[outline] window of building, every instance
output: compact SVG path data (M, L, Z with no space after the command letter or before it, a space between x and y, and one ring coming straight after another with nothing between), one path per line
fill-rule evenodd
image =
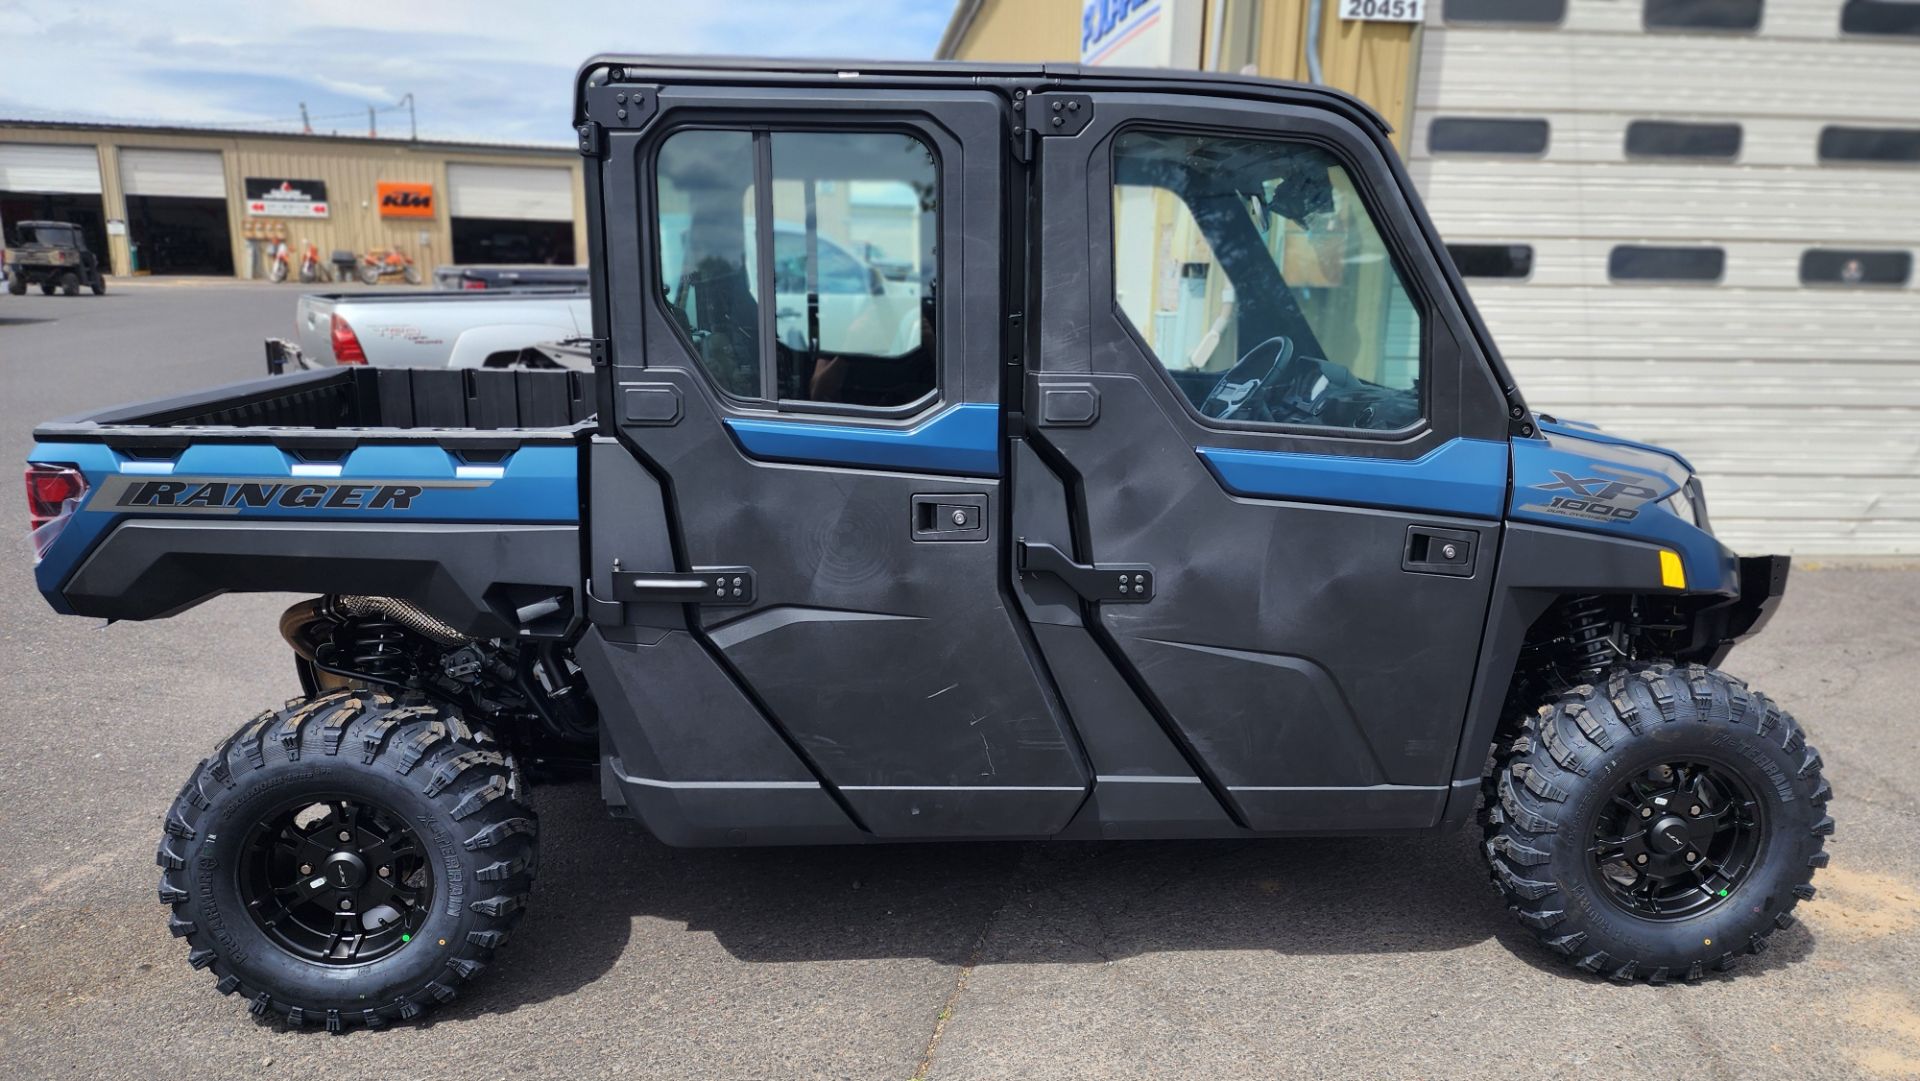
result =
M1671 157L1722 160L1736 159L1741 149L1743 134L1741 125L1734 123L1702 123L1638 120L1630 123L1625 133L1625 151L1628 157Z
M1720 280L1724 273L1725 251L1717 247L1667 247L1622 245L1611 249L1608 267L1609 277L1614 280L1687 281L1712 282Z
M1644 27L1649 30L1702 31L1732 33L1751 33L1757 31L1762 21L1763 0L1646 0L1643 12Z
M1566 10L1566 0L1445 0L1442 17L1446 23L1490 23L1544 25L1556 25L1564 21Z
M1448 244L1447 249L1461 275L1470 278L1524 279L1530 276L1533 266L1534 250L1531 245L1517 244Z
M880 407L909 405L934 389L937 191L934 157L924 144L908 134L685 130L666 139L657 158L662 296L707 371L722 388L737 397ZM772 294L770 314L760 301Z
M1904 286L1911 280L1913 254L1905 251L1862 251L1831 249L1810 249L1802 253L1799 273L1801 284L1816 285L1866 286Z
M1350 173L1324 148L1280 140L1131 130L1115 139L1113 207L1116 302L1124 315L1193 406L1206 416L1229 421L1374 430L1404 429L1420 419L1422 316Z
M1436 117L1429 123L1428 148L1432 154L1479 154L1529 156L1540 156L1546 154L1550 137L1550 125L1546 119L1527 119L1462 117Z
M1884 164L1920 164L1920 129L1892 129L1828 126L1819 133L1818 158L1823 162L1850 162Z
M1841 11L1841 29L1843 33L1851 34L1920 37L1920 3L1915 0L1847 0Z

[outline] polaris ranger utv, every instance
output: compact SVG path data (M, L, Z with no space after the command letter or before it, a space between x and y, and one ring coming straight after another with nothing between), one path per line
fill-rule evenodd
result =
M16 225L17 244L5 250L8 293L22 296L30 284L37 284L44 294L51 295L58 289L68 296L77 296L83 284L98 296L106 291L105 274L98 256L87 247L83 231L75 224L52 221L23 221Z
M1762 949L1823 865L1830 789L1795 720L1717 665L1774 610L1788 573L1784 556L1736 557L1710 534L1701 486L1680 455L1531 412L1513 382L1373 112L1340 92L1249 78L1043 66L868 65L598 58L579 72L575 117L588 190L593 332L590 370L468 371L340 368L270 379L43 425L28 468L41 590L63 613L153 620L233 590L310 593L280 621L304 694L247 722L197 767L164 820L160 893L191 961L262 1014L335 1028L415 1017L487 967L528 901L537 861L529 782L591 771L611 808L674 846L814 844L993 838L1213 838L1454 830L1478 814L1493 878L1517 917L1574 966L1620 980L1692 980Z

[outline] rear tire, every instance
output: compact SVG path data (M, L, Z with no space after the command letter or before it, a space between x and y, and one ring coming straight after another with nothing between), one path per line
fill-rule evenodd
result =
M60 277L59 285L64 295L71 297L80 295L81 283L78 275L70 271Z
M16 272L8 274L7 287L9 293L16 296L23 295L27 292L27 282L24 276Z
M56 290L56 281L50 278L42 280L39 284L40 289L43 294L50 296L54 294Z
M284 283L288 277L288 266L283 260L275 259L268 266L268 279L274 283Z
M95 296L106 294L107 289L107 283L103 273L97 272L93 275L90 285L91 290Z
M317 1022L331 1031L412 1018L454 997L458 986L479 974L507 940L529 893L536 858L537 818L520 800L517 770L497 744L442 706L368 691L341 691L261 714L200 763L170 809L156 857L162 872L159 895L171 907L170 930L187 941L189 964L212 971L221 994L242 994L255 1015L279 1017L294 1027Z
M377 265L363 264L358 270L357 276L360 282L366 285L371 286L378 284L381 278L381 271Z
M1583 970L1621 981L1693 980L1764 950L1773 931L1791 926L1796 902L1813 897L1812 874L1829 859L1822 849L1835 824L1825 812L1832 790L1822 776L1822 761L1792 717L1737 679L1706 667L1662 664L1617 667L1599 684L1574 687L1523 720L1519 735L1497 751L1483 823L1490 869L1512 912L1549 947Z
M422 276L420 270L412 264L407 264L402 271L405 282L414 286L422 283Z

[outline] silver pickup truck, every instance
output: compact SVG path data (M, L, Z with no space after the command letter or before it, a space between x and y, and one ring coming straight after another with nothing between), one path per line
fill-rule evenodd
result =
M380 293L362 292L311 294L300 297L296 313L296 341L306 365L324 367L343 364L395 367L473 368L516 364L524 350L537 344L590 335L589 297L585 292L570 289L524 290Z

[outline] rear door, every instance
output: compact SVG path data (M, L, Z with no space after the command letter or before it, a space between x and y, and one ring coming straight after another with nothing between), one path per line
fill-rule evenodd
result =
M604 167L605 204L638 208L606 219L618 436L663 483L676 529L675 567L622 565L622 572L695 572L704 589L693 629L850 816L877 836L1053 834L1069 820L1091 785L1081 749L1047 688L1009 599L998 369L1004 346L1001 206L1007 123L1002 98L974 90L631 85L621 86ZM596 575L604 576L623 550L617 542L594 554Z
M1086 622L1181 754L1170 767L1099 761L1100 789L1145 781L1204 782L1237 822L1262 830L1375 829L1432 825L1444 803L1486 613L1507 479L1504 405L1395 177L1368 133L1331 112L1266 102L1196 104L1170 95L1041 95L1038 113L1085 130L1037 139L1042 225L1036 270L1042 306L1027 407L1032 448L1063 485L1070 511L1058 526L1019 509L1023 532L1110 572L1085 580L1099 597ZM1108 590L1125 573L1145 575L1146 595Z

